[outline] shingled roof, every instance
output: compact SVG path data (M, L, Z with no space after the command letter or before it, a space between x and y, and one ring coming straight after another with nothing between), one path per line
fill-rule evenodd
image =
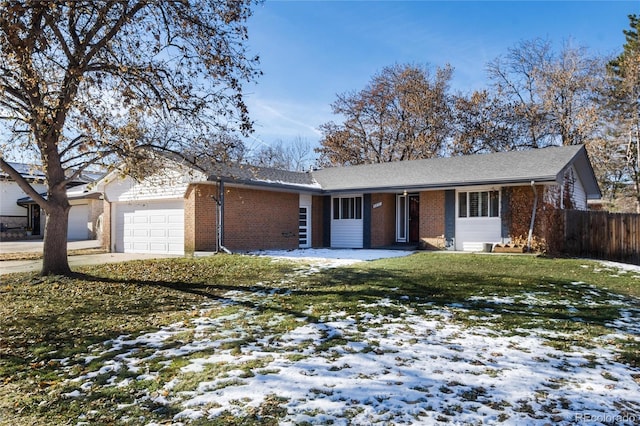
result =
M296 172L279 169L246 165L223 165L219 164L208 170L209 174L208 180L213 181L221 180L227 182L256 185L261 186L268 186L295 189L322 190L309 172Z
M449 188L467 186L496 184L500 185L540 183L561 183L563 174L569 166L575 166L589 199L597 199L601 196L597 181L584 146L564 146L539 149L441 158L328 168L311 172L294 172L276 169L245 165L239 166L218 166L210 172L209 180L216 180L256 186L268 186L286 189L305 190L318 193L372 192Z
M569 166L574 165L577 169L589 198L600 198L600 193L594 173L583 146L565 146L540 149L419 160L330 168L313 172L313 176L325 192L367 192L385 190L401 190L445 188L478 185L503 184L528 184L532 181L539 183L560 183L563 173Z
M23 177L28 180L31 181L35 180L45 182L46 180L46 176L42 170L41 166L30 164L14 162L8 162L8 164L16 170ZM105 174L104 172L92 171L85 170L77 177L73 180L72 184L76 185L90 183L102 178ZM0 180L12 180L8 174L4 170L0 170ZM73 173L72 169L68 174Z

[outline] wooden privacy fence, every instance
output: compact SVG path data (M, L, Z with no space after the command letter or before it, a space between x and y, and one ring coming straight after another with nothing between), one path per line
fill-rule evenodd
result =
M630 214L610 213L602 211L589 211L565 210L563 215L564 235L564 252L574 256L582 256L628 263L640 264L640 214Z

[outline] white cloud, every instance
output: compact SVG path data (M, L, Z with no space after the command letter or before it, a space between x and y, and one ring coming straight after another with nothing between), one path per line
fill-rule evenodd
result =
M287 142L299 137L306 139L314 146L321 138L321 133L317 128L323 123L332 119L329 104L324 105L320 102L310 103L302 103L293 101L278 99L252 98L248 97L247 102L251 117L255 121L254 128L255 132L252 138L266 144L270 144L276 140Z

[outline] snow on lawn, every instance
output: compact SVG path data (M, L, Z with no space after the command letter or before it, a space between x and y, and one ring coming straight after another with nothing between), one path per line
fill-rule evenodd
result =
M576 424L582 419L609 419L584 424L636 424L640 416L639 370L616 362L613 349L603 340L595 349L573 348L567 352L548 347L543 336L530 330L514 335L504 335L483 326L463 327L452 320L456 310L434 309L419 314L408 311L403 317L390 317L366 312L378 308L376 304L367 307L359 319L339 313L318 323L300 322L300 326L283 335L267 335L252 340L261 327L254 312L243 312L242 325L228 330L228 336L210 339L239 319L238 315L213 318L202 316L187 324L181 323L132 339L125 337L109 342L112 347L99 355L108 359L109 352L118 353L98 371L70 379L80 387L68 394L69 398L82 397L84 390L93 389L97 375L110 386L129 386L132 381L157 380L159 375L142 369L149 360L159 359L168 364L177 358L191 354L189 361L174 379L164 383L161 391L147 394L140 400L159 406L182 407L173 418L174 424L200 418L213 418L226 411L240 416L276 397L286 409L287 415L279 424L433 424L455 422L462 424ZM177 347L167 343L174 336L193 330L197 339ZM178 386L199 373L202 380L190 389L175 391ZM223 347L232 339L246 340L239 353ZM122 379L122 371L139 374L136 378ZM394 302L382 299L381 305Z
M266 323L260 309L245 308L247 300L258 306L283 293L240 294L236 291L202 309L196 318L136 337L125 336L96 346L84 361L104 360L99 370L83 373L69 360L64 360L69 399L83 398L98 386L143 388L144 381L152 381L154 390L138 395L135 405L173 412L172 425L188 424L191 420L265 413L279 405L283 416L278 423L284 425L311 424L359 425L372 424L503 424L507 425L592 424L632 425L640 423L640 369L616 362L615 338L638 339L638 308L626 304L614 328L616 334L599 338L589 348L574 346L562 351L548 344L550 338L560 336L548 330L519 330L508 332L488 326L500 315L477 316L475 325L456 320L456 315L467 311L462 307L435 307L431 305L403 305L401 301L388 299L361 305L357 316L338 311L314 321L279 313ZM298 251L268 255L321 259L323 268L335 263L369 259L367 251L353 250L343 257L330 250L335 259L327 259L322 251ZM295 321L289 332L275 332L278 321ZM525 300L535 304L538 295L528 293ZM390 306L403 314L384 315ZM227 315L219 315L224 308L238 308ZM404 255L408 252L389 251L390 255ZM130 405L121 405L124 418ZM175 364L170 376L162 372ZM512 303L501 299L494 303Z
M349 265L360 262L380 259L385 258L402 257L412 254L414 251L402 250L364 249L297 249L295 250L276 250L251 252L250 254L261 256L268 256L277 259L282 259L302 261L318 267L322 267L329 268Z
M606 269L611 269L623 272L633 273L637 274L636 278L640 278L640 265L627 264L623 263L608 261L599 261Z

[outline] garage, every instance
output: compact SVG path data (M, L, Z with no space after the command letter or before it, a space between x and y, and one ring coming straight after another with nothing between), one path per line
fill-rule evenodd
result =
M115 220L114 230L115 234L113 251L131 253L184 254L184 200L166 200L164 201L122 202L114 204L113 216Z
M77 205L72 205L69 212L68 229L68 234L67 236L68 240L85 240L89 238L89 208L87 204L79 204Z

